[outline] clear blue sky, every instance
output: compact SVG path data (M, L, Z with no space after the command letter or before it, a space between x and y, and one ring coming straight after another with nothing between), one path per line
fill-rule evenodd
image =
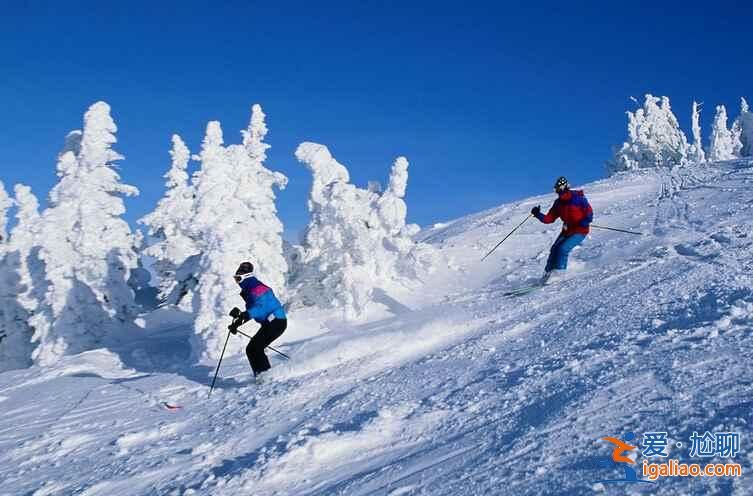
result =
M751 2L560 2L547 5L537 2L316 2L75 2L13 2L4 4L0 25L0 177L9 188L14 182L26 182L43 198L55 182L55 158L69 129L80 128L83 111L98 99L110 103L119 129L117 150L126 156L121 172L125 181L140 188L141 197L127 201L129 222L151 210L164 192L162 176L169 164L170 135L179 132L193 151L198 151L207 120L221 120L227 142L238 142L253 103L261 103L268 117L270 151L267 166L289 175L290 187L279 195L278 206L290 240L307 222L306 202L311 177L292 155L298 142L309 140L326 143L360 186L370 179L385 180L394 157L403 154L411 161L408 194L409 221L424 225L449 219L528 195L550 191L554 178L562 174L580 184L603 176L603 162L626 135L626 110L633 108L629 98L649 92L669 96L683 127L689 128L690 103L694 98L705 103L703 118L705 139L715 104L724 103L735 117L740 95L752 98L753 8Z

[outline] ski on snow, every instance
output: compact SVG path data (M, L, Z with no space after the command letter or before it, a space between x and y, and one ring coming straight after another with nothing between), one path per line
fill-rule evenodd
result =
M564 278L547 281L546 283L538 282L529 286L526 286L514 289L504 292L502 296L509 298L526 295L538 290L552 286L556 286L570 281L585 274L589 274L597 269L593 269L580 273L576 273Z
M503 294L504 297L513 297L525 295L533 292L546 286L540 283L530 286L523 287L511 290L504 293Z

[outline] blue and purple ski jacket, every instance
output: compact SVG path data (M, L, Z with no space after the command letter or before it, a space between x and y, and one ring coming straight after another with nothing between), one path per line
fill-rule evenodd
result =
M241 292L240 294L246 303L246 311L250 318L260 323L264 323L272 314L277 319L286 319L286 315L281 304L274 294L271 288L264 284L255 277L251 277L240 282Z

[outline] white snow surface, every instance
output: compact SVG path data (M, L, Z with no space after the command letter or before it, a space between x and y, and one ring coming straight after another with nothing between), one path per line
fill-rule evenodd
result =
M291 313L288 331L273 345L293 358L288 363L270 351L273 368L263 383L255 383L243 354L225 356L214 393L207 397L215 362L189 366L191 325L184 313L162 309L140 316L137 331L108 334L102 348L61 358L58 364L0 373L0 495L410 495L750 494L753 368L751 364L753 312L753 161L730 161L697 168L643 170L582 186L595 209L595 223L646 232L643 237L596 229L571 256L570 279L518 298L503 298L504 292L527 284L540 275L557 227L530 220L483 263L480 258L527 215L532 206L554 200L550 195L522 200L424 230L417 237L455 260L461 270L436 272L420 289L379 294L383 311L358 324L345 322L333 311L307 309ZM596 461L610 452L600 437L663 430L674 440L686 440L693 431L740 431L742 479L662 479L656 483L606 488L591 481L621 475L599 467ZM161 402L182 407L170 411Z

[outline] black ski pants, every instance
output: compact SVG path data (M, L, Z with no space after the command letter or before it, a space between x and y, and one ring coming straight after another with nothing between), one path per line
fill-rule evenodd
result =
M268 358L264 352L264 349L275 340L281 336L287 327L287 319L275 319L271 321L265 321L257 332L251 339L246 348L246 353L255 376L271 368Z

